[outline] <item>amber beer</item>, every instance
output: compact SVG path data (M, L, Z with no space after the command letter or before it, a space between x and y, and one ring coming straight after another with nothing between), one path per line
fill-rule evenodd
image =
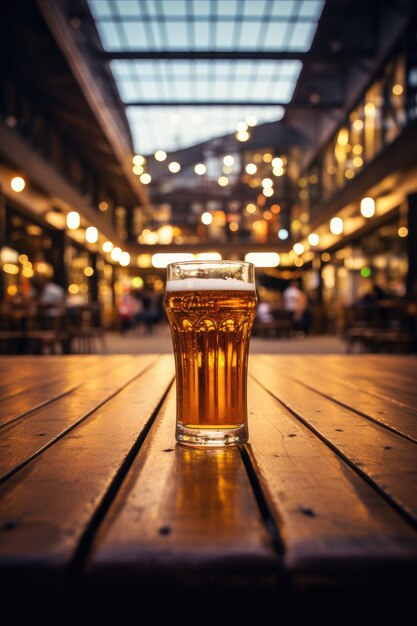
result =
M181 278L173 279L169 268L165 304L166 310L171 329L175 356L177 389L177 440L183 444L201 446L216 446L243 443L248 439L246 391L248 352L250 333L255 315L256 295L251 264L234 262L200 263L176 263L182 268L176 272ZM246 271L242 274L248 278L252 277L252 283L241 278L241 265Z

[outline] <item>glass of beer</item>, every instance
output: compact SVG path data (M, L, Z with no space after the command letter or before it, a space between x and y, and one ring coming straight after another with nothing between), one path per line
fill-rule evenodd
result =
M236 261L173 262L168 267L165 303L165 308L170 325L174 350L176 370L177 405L176 438L179 443L190 446L214 447L240 444L248 441L247 410L247 371L250 331L254 320L257 299L255 290L254 267L251 263Z

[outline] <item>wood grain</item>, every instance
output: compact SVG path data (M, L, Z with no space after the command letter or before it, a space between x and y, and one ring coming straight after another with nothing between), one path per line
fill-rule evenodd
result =
M382 427L350 410L315 392L290 378L284 376L274 362L266 357L256 361L256 378L262 385L300 420L338 452L340 456L350 464L387 498L413 524L417 527L417 448L416 444ZM291 369L291 376L295 376L295 371ZM268 361L269 365L263 365Z
M115 394L149 367L157 358L153 355L142 355L130 360L125 364L120 365L118 358L104 359L105 365L91 373L91 378L85 384L76 386L72 393L66 394L4 427L0 431L0 481L4 481L8 476L59 439L75 426L106 402ZM100 369L105 371L100 374Z
M54 586L64 585L68 571L83 538L96 523L102 507L121 479L149 424L157 407L173 379L174 367L172 356L163 356L141 376L133 381L64 437L32 461L0 487L0 580L5 584L18 584L25 581Z
M379 576L381 571L389 578L416 566L417 550L417 534L380 496L330 449L265 390L251 379L248 389L250 442L248 448L250 457L283 541L285 563L293 575L311 580L364 579ZM257 367L256 371L265 383L269 383L268 372Z
M111 363L102 358L86 361L72 360L66 364L66 358L62 361L38 362L38 366L32 370L25 384L10 385L10 389L15 390L0 402L0 427L9 424L13 421L75 390L78 386L86 381L99 376L110 369L116 369L121 365L129 362L129 357L125 356L113 357ZM17 372L17 368L12 366L11 371Z
M417 370L417 356L415 355L406 356L402 355L382 355L366 355L367 361L373 364L377 367L383 367L402 376L415 378L415 373Z
M417 414L416 402L417 402L417 391L415 377L407 378L383 367L370 363L366 360L356 363L357 367L354 367L339 357L331 357L331 368L327 368L326 372L346 385L348 388L367 393L392 404L408 408L413 412ZM304 361L305 364L314 363L314 360L307 356Z
M87 355L87 360L81 364L75 355L68 355L64 358L57 356L28 357L26 356L13 357L13 356L2 357L0 363L0 402L10 397L12 397L26 390L34 389L39 383L46 382L40 380L40 369L45 370L50 376L52 371L54 376L59 377L60 373L77 368L86 368L91 364L100 362L98 355Z
M137 590L146 588L149 581L172 588L182 584L190 588L200 585L210 586L215 581L217 585L235 589L245 586L249 589L277 584L278 560L260 515L238 448L204 450L177 446L175 442L175 393L173 389L165 402L117 497L95 541L87 569L89 584L132 586Z
M321 365L319 369L315 366L316 360L307 357L293 357L285 363L273 361L269 356L261 357L264 362L273 366L277 374L303 384L310 389L316 391L348 408L357 412L405 437L417 442L417 411L395 401L390 397L386 396L382 385L378 388L380 393L370 393L365 379L362 384L362 388L353 382L355 378L349 373L348 364L343 374L338 374L337 363L332 357L326 357L320 361ZM357 368L360 372L363 366L357 362Z

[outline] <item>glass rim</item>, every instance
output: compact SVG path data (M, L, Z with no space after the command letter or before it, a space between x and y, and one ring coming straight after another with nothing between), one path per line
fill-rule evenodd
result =
M233 266L231 265L246 266L254 266L254 264L250 262L237 260L192 260L188 261L176 261L168 264L167 268L174 266L196 266L200 265L211 266L226 265Z

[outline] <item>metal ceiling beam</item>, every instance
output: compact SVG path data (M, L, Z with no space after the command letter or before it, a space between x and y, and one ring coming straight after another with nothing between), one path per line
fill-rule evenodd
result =
M157 51L153 50L145 51L140 51L125 50L121 51L102 52L102 56L108 60L304 60L310 54L304 52L270 51L242 50L238 51L223 50L209 51L173 50L161 50Z
M181 101L141 100L134 101L125 103L125 106L148 107L146 106L177 107L187 106L198 107L219 106L223 107L236 106L249 106L247 107L263 106L274 107L272 106L282 107L289 109L302 109L306 108L311 109L337 109L341 108L345 105L340 102L324 102L312 103L308 101L293 102L271 101L264 100L256 101L252 100L218 101L209 100L201 101L185 100Z
M350 60L357 57L370 59L371 55L358 51L322 53L316 52L272 51L242 50L237 51L225 50L189 51L191 50L151 50L143 51L123 50L121 51L106 51L102 52L102 57L107 60L208 60L231 60L235 61L244 60L255 60L259 61L270 60L308 60L332 62L344 58Z
M100 126L122 168L126 179L136 196L140 204L144 207L150 207L150 203L146 189L132 172L131 158L133 153L129 137L120 129L113 111L109 106L94 76L94 66L81 52L74 39L74 33L62 12L59 4L50 0L37 0L38 7L46 22L58 46L61 50L92 112Z

